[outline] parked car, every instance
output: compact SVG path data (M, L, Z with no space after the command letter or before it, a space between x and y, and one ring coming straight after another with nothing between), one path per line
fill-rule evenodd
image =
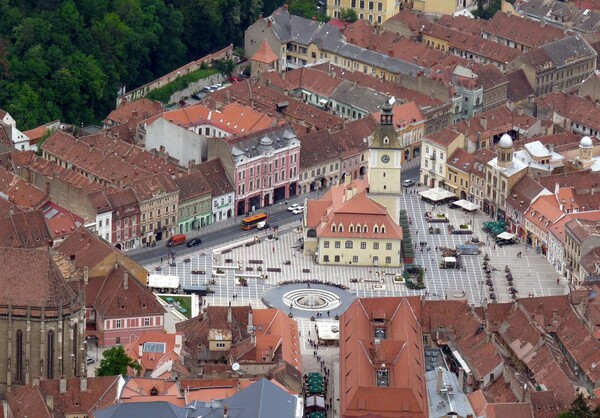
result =
M495 241L497 245L501 247L507 245L513 245L517 243L515 239L514 238L508 239L495 238L497 239Z
M176 234L169 238L167 242L167 247L170 247L180 245L185 243L186 241L186 235L184 234Z
M304 208L303 206L299 206L299 207L293 210L292 211L293 214L297 215L303 213Z
M415 185L415 181L411 179L406 179L408 180L404 180L402 184L403 184L404 187L410 187L414 185Z
M293 204L289 206L288 206L287 210L289 211L293 211L300 207L301 207L301 205L297 203L295 203Z
M86 360L86 362L88 365L93 364L97 361L94 358L90 357L89 356Z
M187 243L187 247L192 247L199 246L202 242L203 241L199 238L191 238Z

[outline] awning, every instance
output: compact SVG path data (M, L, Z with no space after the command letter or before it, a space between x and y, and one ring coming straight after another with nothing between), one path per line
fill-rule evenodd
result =
M456 263L456 258L454 257L444 257L444 263Z
M464 360L459 353L455 350L453 350L452 353L455 358L459 363L463 370L466 374L470 373L470 369Z
M308 95L311 96L312 94L311 92L303 89L301 90L304 95Z
M445 190L441 188L431 188L433 189L426 190L419 193L422 198L428 200L432 202L441 202L445 200L449 199L455 196L455 193Z
M516 235L508 232L503 232L499 234L498 234L496 238L505 239L503 240L508 240L512 239L516 237Z
M451 203L453 204L451 205L455 205L460 207L468 211L473 211L479 209L478 205L469 201L462 199Z
M329 102L327 101L329 100L323 98L319 99L319 103L323 104L327 104Z

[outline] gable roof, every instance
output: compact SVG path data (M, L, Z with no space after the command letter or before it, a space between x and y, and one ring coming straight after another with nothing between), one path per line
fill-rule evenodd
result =
M57 248L57 252L61 253L66 258L71 260L77 270L83 271L84 267L89 267L90 270L106 259L112 254L115 254L115 262L116 260L116 254L118 251L100 237L97 236L81 225L73 234L68 236L65 240L61 242Z
M262 44L256 52L251 58L252 61L257 61L262 63L269 64L278 60L278 58L266 40L263 40Z
M221 160L217 158L217 159L210 160L197 165L193 169L202 173L206 182L207 182L212 191L213 197L217 197L234 191L232 185L222 164Z
M354 416L360 411L362 415L370 414L389 417L418 416L428 416L428 407L426 385L424 374L424 361L421 328L417 320L419 303L416 297L395 298L356 299L341 317L340 322L340 375L346 377L340 381L341 407L342 416ZM374 326L371 322L376 318L384 323L387 331L387 337L375 342ZM376 370L382 367L388 369L388 387L376 385Z
M44 215L41 210L26 212L16 212L11 214L9 209L8 217L0 219L0 246L26 248L44 247L52 244L52 236L45 221Z
M120 264L104 277L95 277L89 278L86 290L86 305L93 306L100 318L123 317L163 314L165 311L161 304L158 302L151 291L137 280L126 270ZM127 286L123 283L127 275Z
M139 402L123 403L99 410L93 412L93 418L145 418L149 417L172 418L186 418L188 415L188 409L176 406L164 401L160 401L156 402Z
M189 201L203 196L210 195L212 192L211 188L205 179L203 173L199 172L194 172L196 173L185 174L173 179L174 182L179 189L179 205L183 204Z

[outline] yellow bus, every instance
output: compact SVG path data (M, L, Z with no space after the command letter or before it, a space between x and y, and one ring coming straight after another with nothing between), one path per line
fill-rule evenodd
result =
M242 219L241 225L241 229L244 230L249 230L257 227L257 223L265 221L267 220L267 214L263 213L262 214L258 214L253 216Z

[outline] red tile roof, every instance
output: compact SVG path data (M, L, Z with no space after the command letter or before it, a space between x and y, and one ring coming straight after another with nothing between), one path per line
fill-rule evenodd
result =
M308 201L307 212L307 227L317 229L317 237L338 237L342 238L349 237L379 239L392 239L401 240L403 235L402 230L389 214L384 206L369 198L366 191L366 181L356 180L348 184L335 185L320 199ZM349 232L349 226L354 224L368 227L368 232ZM344 229L341 233L339 230L333 231L331 226L340 224L344 225ZM380 227L385 226L385 233L374 232L374 226Z
M64 281L72 278L63 276L52 257L48 247L42 247L33 249L0 247L0 260L4 260L0 265L0 285L2 289L10 289L12 290L0 293L0 305L28 306L49 308L53 307L66 306L77 300L77 295ZM22 279L27 276L27 280Z
M214 197L233 192L233 187L228 178L225 170L220 159L214 159L202 163L194 167L193 170L201 172L204 176L205 181L208 183L212 191Z
M390 417L420 417L428 415L427 389L424 374L424 361L421 330L418 321L419 300L415 297L396 298L356 299L340 319L340 375L344 377L340 382L340 406L342 416L365 416L369 415ZM375 340L373 320L375 315L382 319L387 331L387 338ZM377 370L382 368L388 369L388 388L375 385Z
M251 58L251 60L256 61L263 63L270 64L278 60L278 58L266 40L264 40L259 48L256 52Z
M45 221L44 215L40 209L36 211L26 212L15 211L4 218L0 218L0 246L18 248L31 248L44 247L52 245L52 236Z
M142 98L138 100L130 102L124 101L121 106L111 112L104 121L105 124L110 125L126 125L131 129L135 129L139 122L159 113L163 110L162 105L145 98Z
M150 290L133 277L131 274L120 265L114 269L104 277L97 277L89 278L88 286L86 289L86 305L94 308L100 318L117 318L158 315L164 314L165 310ZM126 287L124 281L127 274L127 285Z
M9 172L2 168L0 168L0 192L6 196L10 202L23 208L36 209L40 207L48 200L48 195L46 191L40 189L16 175Z
M509 13L497 12L487 23L483 29L482 27L482 32L498 38L505 39L524 45L530 49L536 48L557 40L562 39L567 36L563 29L544 23L539 22Z
M167 194L178 193L179 189L177 185L168 173L159 173L132 182L131 186L137 197L139 202L143 202L152 199L156 196L156 193L163 193Z

